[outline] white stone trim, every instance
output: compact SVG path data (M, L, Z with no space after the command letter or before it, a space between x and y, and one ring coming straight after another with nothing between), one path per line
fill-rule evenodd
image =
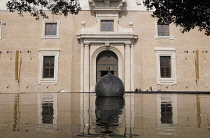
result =
M2 38L2 23L4 22L0 21L0 41Z
M131 91L135 91L134 84L134 64L135 66L134 61L134 46L132 43L131 48Z
M124 72L125 76L125 83L124 81L125 87L125 91L131 91L131 45L127 44L125 46L125 51L124 49L125 55L124 53L125 59L125 74Z
M84 47L84 67L83 65L84 69L83 67L84 71L83 69L84 75L84 92L90 92L90 45L89 44L85 44Z
M168 39L173 40L174 38L171 25L173 24L169 24L169 34L171 35L167 36L158 36L158 29L157 24L158 26L157 21L154 21L155 29L155 39Z
M58 72L58 66L59 52L61 51L57 50L40 50L39 53L39 65L38 80L38 84L57 84ZM45 56L55 56L54 71L54 78L44 78L42 77L43 69L43 57Z
M42 34L41 38L46 39L56 39L60 38L59 29L60 24L60 20L56 20L54 21L43 21L42 28ZM55 35L45 35L45 29L46 23L57 23L57 32L56 30L57 34Z
M173 48L172 48L156 47L155 49L156 57L156 61L157 77L157 84L177 84L176 73L176 50ZM160 56L171 56L171 78L161 78L160 75Z
M81 54L80 59L81 57L80 62L81 62L80 65L81 66L80 69L80 92L84 92L84 46L82 42L81 45L81 52L80 56Z

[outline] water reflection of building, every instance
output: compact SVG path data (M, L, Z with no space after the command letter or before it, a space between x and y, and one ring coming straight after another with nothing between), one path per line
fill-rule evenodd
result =
M57 130L57 115L58 117L57 108L57 93L39 93L38 96L38 125L37 129L40 130Z
M162 135L176 135L176 128L178 124L177 104L177 95L175 94L160 94L158 95L157 96L157 122L156 133Z
M117 98L113 97L107 98L103 98L96 97L88 93L83 93L81 97L81 115L80 117L84 119L81 119L81 134L77 137L96 136L102 136L106 135L115 136L128 136L135 135L133 130L134 126L133 127L134 123L133 99L133 95L125 96L125 101L123 97ZM125 103L125 108L124 106Z
M114 133L114 134L118 133L116 132L121 124L119 119L121 118L122 114L122 109L123 109L125 104L124 97L96 97L96 101L95 103L96 107L95 111L96 117L96 123L97 127L96 131L100 133L109 134Z

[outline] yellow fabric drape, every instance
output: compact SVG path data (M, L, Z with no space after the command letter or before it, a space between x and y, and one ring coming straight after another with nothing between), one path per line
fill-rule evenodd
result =
M195 68L196 76L196 80L199 80L199 76L200 78L199 73L199 50L196 50L195 53L196 54L195 61Z
M19 80L19 54L20 52L16 50L16 54L15 63L15 80Z

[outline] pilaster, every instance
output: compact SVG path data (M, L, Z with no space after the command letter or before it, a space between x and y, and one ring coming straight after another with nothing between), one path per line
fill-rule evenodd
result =
M125 47L125 91L130 91L131 89L131 48L129 44L126 44Z
M90 68L90 56L89 58L90 49L89 44L85 44L84 47L84 92L89 92L90 90L90 70L89 72Z

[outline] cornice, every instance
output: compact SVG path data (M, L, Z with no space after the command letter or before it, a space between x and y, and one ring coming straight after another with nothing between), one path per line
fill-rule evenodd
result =
M130 39L137 39L137 35L131 34L81 34L76 36L78 37L76 38L81 39L86 39L90 38L95 39L127 39L125 38Z

